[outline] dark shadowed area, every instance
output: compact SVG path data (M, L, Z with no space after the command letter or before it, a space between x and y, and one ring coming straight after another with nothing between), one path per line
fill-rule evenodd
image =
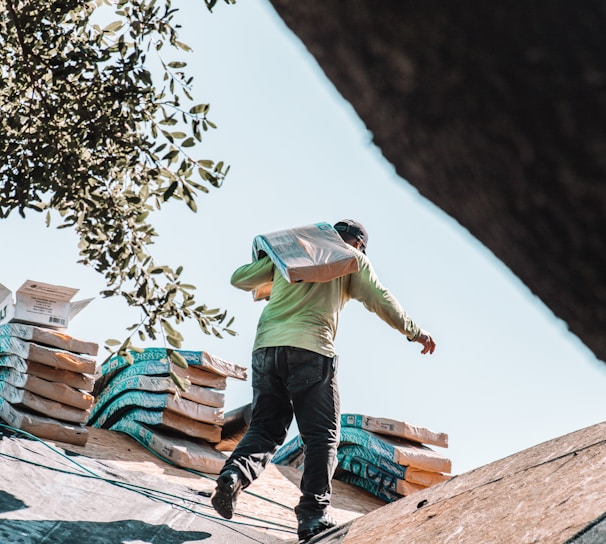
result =
M603 37L606 6L597 0L579 3L568 0L528 2L516 1L496 5L479 1L447 2L373 2L366 0L294 2L271 0L279 14L310 51L340 93L350 102L374 136L374 141L402 177L459 222L503 261L602 361L606 360L606 256L602 247L606 223L606 43Z

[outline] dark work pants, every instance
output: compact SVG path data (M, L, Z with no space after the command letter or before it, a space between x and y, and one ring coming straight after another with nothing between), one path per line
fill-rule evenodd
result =
M245 488L259 476L278 448L284 442L294 414L304 446L305 458L303 474L300 487L302 495L295 510L299 519L321 515L330 502L332 488L331 482L336 466L336 456L340 433L340 403L336 377L337 358L327 357L304 349L292 347L268 347L253 351L252 367L253 402L250 427L225 464L223 470L237 468L243 476Z

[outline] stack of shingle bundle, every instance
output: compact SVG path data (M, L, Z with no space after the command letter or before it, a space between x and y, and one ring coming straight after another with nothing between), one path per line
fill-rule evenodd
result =
M448 436L443 433L436 433L426 428L414 426L405 422L356 414L342 414L341 420L340 442L337 453L338 464L335 479L357 486L388 502L394 501L400 498L449 479L451 470L451 461L440 453L430 448L428 444L443 447L448 447ZM277 464L294 466L301 468L305 459L302 438L298 435L278 450L272 461Z
M118 431L128 434L163 457L167 457L176 464L212 473L218 473L226 458L213 446L221 441L223 424L225 420L223 408L227 378L246 379L246 369L203 351L174 350L188 362L188 368L184 369L171 362L166 348L148 348L141 351L131 351L132 363L120 356L114 356L101 366L101 375L97 377L95 391L96 400L88 421L90 426ZM190 382L185 391L178 389L171 374Z
M0 326L0 418L13 427L30 433L38 437L84 446L89 436L85 426L94 403L93 390L98 347L96 343L79 340L53 329L20 323L7 323Z

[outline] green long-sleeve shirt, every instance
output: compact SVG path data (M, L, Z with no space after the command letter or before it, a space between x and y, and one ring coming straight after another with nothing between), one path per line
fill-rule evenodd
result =
M420 328L407 314L395 298L379 281L367 256L352 247L358 261L359 271L327 282L316 282L288 283L267 256L254 262L241 266L232 274L231 284L246 291L251 291L273 280L271 296L260 317L253 349L264 347L289 346L302 348L331 357L335 355L334 341L337 331L339 315L346 302L351 299L359 300L368 310L377 314L381 319L413 341L419 337Z

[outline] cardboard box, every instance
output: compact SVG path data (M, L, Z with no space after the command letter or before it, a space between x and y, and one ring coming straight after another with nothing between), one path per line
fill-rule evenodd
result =
M11 291L7 288L4 285L0 284L0 324L8 323L12 318L14 314L14 306Z
M94 299L89 299L71 302L73 297L78 291L77 289L28 280L17 290L13 320L19 322L38 324L49 328L62 329L67 327L70 320Z
M323 222L300 227L256 236L253 241L253 259L257 260L263 256L268 255L282 275L289 283L304 282L325 282L358 271L357 259L350 246L344 242L336 230L328 223ZM269 297L271 290L271 284L267 284L253 292L255 300Z

